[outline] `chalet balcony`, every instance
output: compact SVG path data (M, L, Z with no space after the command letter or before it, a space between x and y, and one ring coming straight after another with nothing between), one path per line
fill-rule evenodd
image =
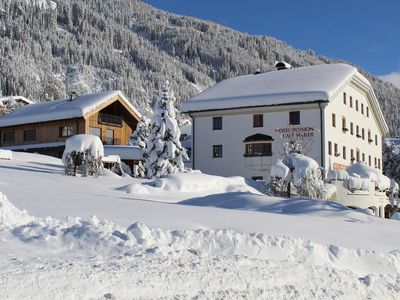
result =
M272 164L272 153L264 153L260 155L255 155L253 154L249 155L245 154L244 157L244 163L246 168L251 170L258 171L265 171L270 169Z
M123 123L123 120L121 116L99 113L99 117L98 120L99 124L112 125L110 126L122 127Z

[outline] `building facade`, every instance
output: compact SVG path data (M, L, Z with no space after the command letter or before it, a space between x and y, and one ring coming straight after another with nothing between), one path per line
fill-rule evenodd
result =
M127 145L130 136L133 132L140 118L140 114L124 96L120 91L110 91L64 99L41 103L28 105L0 118L0 148L18 151L29 151L57 157L61 157L67 137L77 134L91 134L99 136L104 144L117 145Z
M330 64L305 67L241 76L223 81L183 103L183 110L192 117L192 161L193 167L209 174L228 176L238 175L255 179L268 179L272 163L277 159L283 157L286 148L300 143L305 155L312 157L325 169L344 169L353 162L362 161L382 171L382 137L389 131L372 88L367 79L358 72L356 68L345 64Z

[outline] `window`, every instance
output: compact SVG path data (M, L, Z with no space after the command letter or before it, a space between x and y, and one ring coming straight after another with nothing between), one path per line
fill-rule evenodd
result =
M328 141L328 154L331 155L332 155L332 142L330 141Z
M289 125L299 125L300 123L300 111L291 111L293 112L289 112Z
M371 155L369 155L368 158L368 165L371 166Z
M353 105L353 99L351 95L350 97L350 106L352 109Z
M254 115L253 116L253 127L263 127L263 114L256 114Z
M222 145L213 145L213 158L221 158L222 156Z
M347 124L346 123L346 119L343 115L342 120L342 129L344 132L348 131Z
M359 127L360 126L356 125L356 135L357 137L361 137L361 135L359 133Z
M89 127L89 134L91 134L97 136L101 139L101 128L91 127Z
M343 146L342 153L343 159L346 159L347 155L346 150L346 146Z
M351 161L354 161L355 157L354 159L354 151L355 150L351 149L351 156L350 154L351 158L350 156Z
M356 153L356 161L359 162L360 162L360 152L357 148Z
M363 127L361 132L362 132L361 136L362 134L362 139L365 140L365 130Z
M213 117L213 130L222 130L222 117Z
M114 130L110 129L107 129L106 132L105 143L109 145L115 144L114 143Z
M69 137L73 135L73 126L60 126L59 129L59 137Z
M374 161L374 166L376 169L377 165L377 159L375 156Z
M263 142L265 143L250 143L245 145L245 157L260 156L272 156L272 145L271 143L267 143Z
M358 111L358 100L356 100L356 111Z
M378 138L376 134L375 137L375 145L378 145Z
M378 169L382 168L380 167L381 163L380 164L380 159L378 159Z
M352 121L350 124L350 132L352 136L354 133L354 127Z
M364 105L365 104L361 103L361 114L364 114Z
M332 115L332 127L336 127L336 116L333 112Z
M340 153L338 151L338 144L336 143L334 143L334 155L336 156L340 156Z
M26 141L32 141L36 140L36 129L31 129L27 130L24 130L23 135L23 140Z
M3 141L4 143L8 143L15 142L15 132L13 131L7 131L3 133Z
M343 96L343 104L347 105L346 104L347 100L346 98L346 94L344 91Z
M365 162L365 153L362 153L362 161Z
M371 143L373 141L371 137L371 130L368 130L368 142Z
M369 117L369 108L367 105L366 110L366 116Z

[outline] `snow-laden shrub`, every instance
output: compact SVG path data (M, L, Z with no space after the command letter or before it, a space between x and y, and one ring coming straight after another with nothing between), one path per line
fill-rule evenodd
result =
M8 150L6 150L0 149L0 160L12 160L12 151Z
M168 81L167 81L160 92L153 110L154 114L151 120L151 128L143 154L145 161L144 165L147 178L162 177L168 174L178 172L183 172L185 169L183 161L184 159L188 159L185 148L181 144L179 139L181 134L176 117L178 112L175 106L175 99L173 91L170 90Z
M317 162L311 158L301 154L295 153L290 153L282 160L275 162L271 169L271 181L268 187L270 193L278 192L276 195L282 195L286 188L288 195L293 191L302 196L312 199L326 199L332 196L335 192L334 186L329 186L329 188L325 185L321 177L321 170Z
M76 176L78 170L83 176L97 176L101 174L103 170L102 158L104 157L104 150L103 145L99 137L87 134L81 134L70 137L66 141L66 146L62 158L65 169L65 174L67 175Z

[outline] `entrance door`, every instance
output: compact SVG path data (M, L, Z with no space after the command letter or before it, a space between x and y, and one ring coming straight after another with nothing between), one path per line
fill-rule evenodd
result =
M107 129L106 132L106 139L105 143L110 145L114 144L114 130L110 129Z

